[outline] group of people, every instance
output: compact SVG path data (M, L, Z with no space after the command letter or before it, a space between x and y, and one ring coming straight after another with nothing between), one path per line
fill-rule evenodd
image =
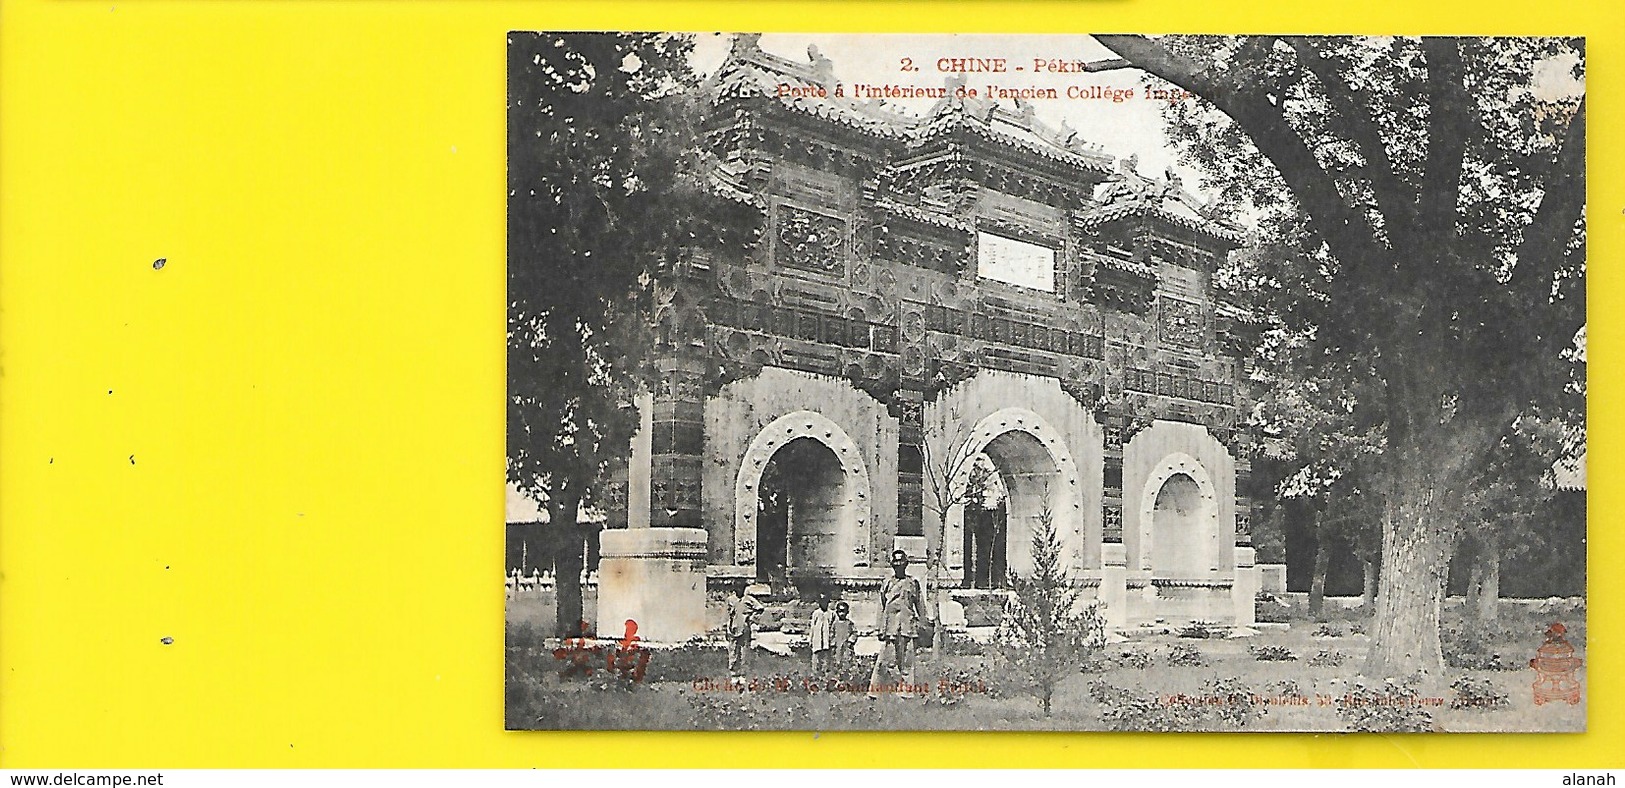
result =
M895 550L891 557L892 576L882 580L879 592L879 617L876 634L883 645L870 678L871 689L882 685L883 673L895 670L904 683L914 685L915 640L927 618L923 589L918 580L905 574L910 560L903 550ZM853 663L857 634L847 601L836 601L832 610L828 595L819 597L817 610L813 612L808 628L811 653L811 674L823 678L834 671L843 671ZM755 617L764 607L747 593L747 586L742 582L736 585L727 607L728 668L732 676L743 676L746 657L750 649Z

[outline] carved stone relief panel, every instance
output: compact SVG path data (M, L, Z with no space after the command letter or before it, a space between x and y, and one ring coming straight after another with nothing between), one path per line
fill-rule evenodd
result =
M1192 347L1203 347L1207 325L1205 309L1200 303L1164 297L1159 300L1159 338L1164 343Z
M774 239L774 259L779 266L843 278L846 272L847 222L839 218L788 205L781 205L776 208Z

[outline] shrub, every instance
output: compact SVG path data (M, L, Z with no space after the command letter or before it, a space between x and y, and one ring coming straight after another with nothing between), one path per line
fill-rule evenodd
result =
M1250 645L1248 651L1256 661L1295 661L1299 658L1290 650L1282 646L1265 645L1267 646Z
M1304 695L1299 684L1295 680L1289 679L1281 679L1266 685L1266 689L1277 696L1284 697L1301 697Z
M1002 697L1005 689L1000 685L999 672L983 661L968 667L942 667L931 681L930 701L943 706L953 706L960 703L973 692L992 698ZM929 681L922 675L920 681Z
M1232 730L1245 727L1252 721L1267 713L1268 706L1261 698L1242 683L1240 677L1214 678L1203 687L1206 698L1214 702L1210 703L1212 716L1222 730Z
M1170 646L1166 655L1167 665L1178 667L1197 667L1205 665L1207 661L1202 652L1195 645L1179 643Z
M978 657L988 655L992 650L990 645L978 642L967 635L956 633L947 633L945 643L945 651L948 656L969 656Z
M1347 655L1342 651L1335 649L1322 649L1306 661L1308 665L1314 667L1335 667L1342 666L1347 660Z
M1080 665L1080 672L1087 674L1094 674L1103 673L1116 667L1115 660L1103 654L1092 654L1084 659Z
M1359 732L1424 732L1432 729L1432 701L1421 697L1418 688L1419 676L1403 680L1386 679L1381 685L1369 686L1361 681L1355 682L1353 689L1336 701L1337 712L1349 729Z
M1341 624L1334 622L1326 622L1321 624L1311 633L1311 637L1324 638L1332 638L1343 637L1345 633Z
M1152 662L1152 656L1149 652L1137 651L1125 651L1118 654L1113 658L1115 663L1121 668L1136 670L1143 670L1149 668Z
M1507 659L1492 647L1492 641L1500 638L1500 634L1482 626L1468 622L1446 625L1441 632L1441 644L1446 664L1451 667L1474 670L1512 671L1527 668L1527 663Z
M1202 639L1223 638L1228 634L1225 629L1209 622L1198 621L1191 623L1178 631L1177 635L1182 638Z
M1244 727L1267 712L1267 705L1257 702L1256 696L1236 678L1219 678L1208 682L1197 696L1176 695L1164 696L1118 687L1103 681L1095 681L1090 686L1090 695L1099 705L1102 722L1107 729L1118 731L1160 731L1233 730Z
M1367 623L1363 621L1351 621L1349 626L1350 634L1363 635L1367 634Z
M1494 682L1488 679L1475 679L1465 676L1453 682L1450 687L1456 692L1450 706L1454 709L1469 709L1486 710L1507 707L1510 703L1508 694L1501 692Z
M1116 686L1100 679L1090 684L1090 695L1099 705L1102 721L1107 730L1122 731L1146 731L1161 732L1185 729L1172 707L1153 694L1135 691Z
M1105 646L1105 621L1096 603L1080 603L1081 590L1070 581L1063 564L1062 547L1048 510L1040 510L1032 538L1033 572L1029 577L1012 577L1013 592L1008 599L995 636L1004 672L1014 684L1033 696L1048 717L1052 710L1053 697L1061 682L1078 672L1089 657Z

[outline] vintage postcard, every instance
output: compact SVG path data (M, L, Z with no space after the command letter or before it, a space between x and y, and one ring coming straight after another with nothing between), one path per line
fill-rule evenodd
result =
M507 727L515 729L1333 731L1583 731L1586 719L1585 490L1585 41L1572 38L733 34L514 32L508 36Z

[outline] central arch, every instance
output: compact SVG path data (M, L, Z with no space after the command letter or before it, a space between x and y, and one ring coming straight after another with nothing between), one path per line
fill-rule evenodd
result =
M1047 512L1062 548L1061 563L1069 572L1077 569L1083 538L1079 470L1060 433L1037 414L1024 408L1006 408L987 416L974 426L951 466L959 470L949 488L960 494L970 484L976 457L983 455L992 466L1004 491L1002 570L1025 577L1033 568L1032 535ZM960 579L968 573L965 552L965 505L955 505L944 514L945 572L951 579Z
M735 496L734 551L736 565L754 567L759 577L782 565L788 573L823 573L867 566L870 522L870 478L857 446L840 426L818 412L804 410L785 414L764 427L747 448L736 477ZM763 475L775 470L782 481L784 512L767 511L763 504ZM763 516L775 517L782 514L783 522L758 523Z

